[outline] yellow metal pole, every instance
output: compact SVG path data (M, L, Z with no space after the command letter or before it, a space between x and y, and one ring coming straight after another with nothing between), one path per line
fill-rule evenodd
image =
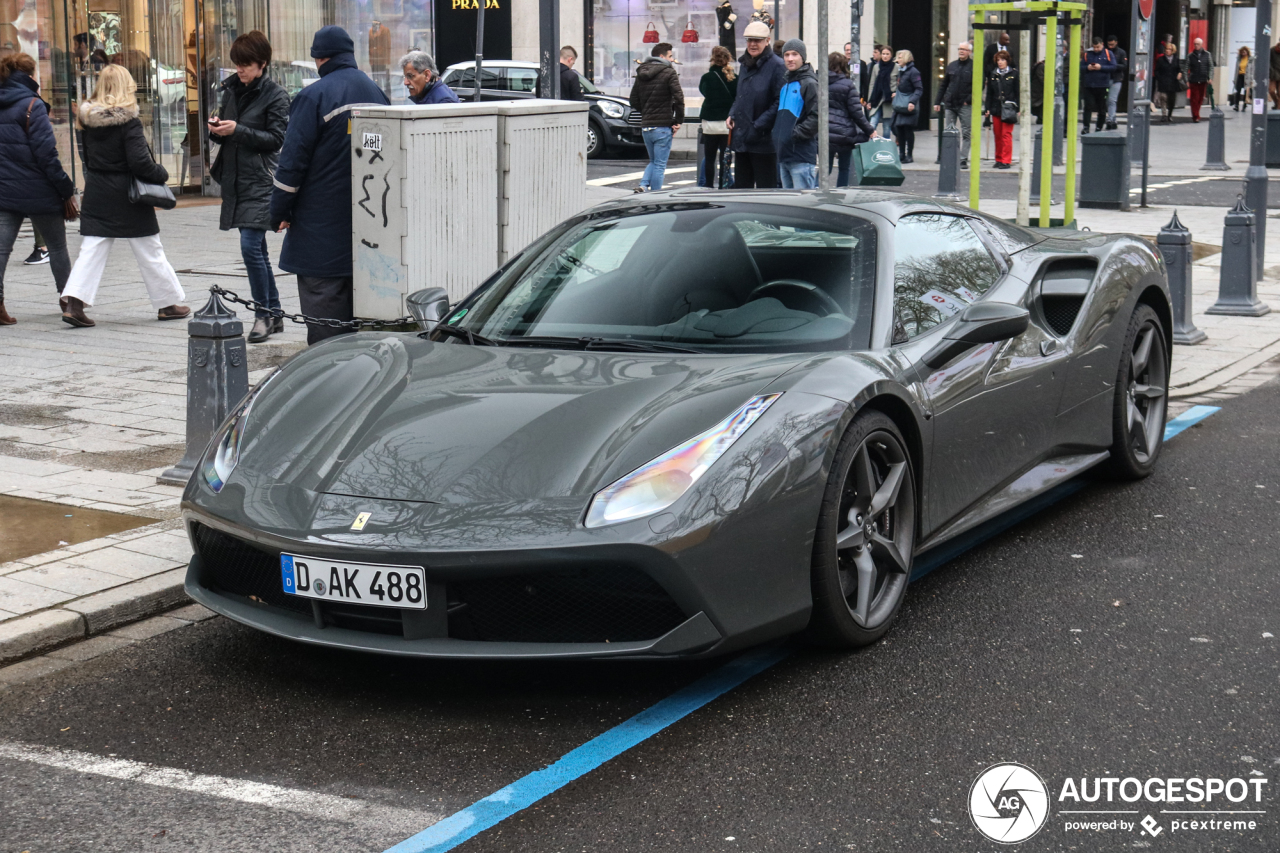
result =
M1054 124L1057 48L1056 42L1058 21L1056 16L1048 16L1046 20L1046 53L1042 115L1043 125L1041 160L1039 226L1047 228L1050 224L1050 205L1052 190L1053 164Z
M985 50L983 30L974 28L972 59L971 117L970 121L971 136L969 158L970 169L969 190L969 207L976 211L979 207L980 185L980 150L982 127L983 57ZM974 12L974 23L978 24L982 23L982 12Z
M1068 69L1068 99L1066 105L1066 122L1068 137L1067 142L1066 161L1064 225L1068 225L1074 220L1075 210L1075 193L1079 130L1077 126L1080 75L1081 23L1079 19L1074 19L1071 24L1069 40Z

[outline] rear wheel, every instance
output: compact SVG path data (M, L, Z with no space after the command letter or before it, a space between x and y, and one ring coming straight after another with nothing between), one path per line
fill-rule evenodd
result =
M605 155L607 148L607 135L604 129L596 119L590 118L588 122L587 139L587 159L597 159Z
M1119 367L1113 411L1113 440L1109 469L1114 476L1123 479L1141 479L1151 474L1163 444L1169 376L1169 362L1164 330L1154 310L1145 304L1139 304L1131 318Z
M893 421L881 412L867 411L857 416L842 439L836 455L817 524L811 578L814 606L808 633L817 642L834 647L853 648L872 644L887 632L903 600L912 567L916 517L913 473L903 437Z

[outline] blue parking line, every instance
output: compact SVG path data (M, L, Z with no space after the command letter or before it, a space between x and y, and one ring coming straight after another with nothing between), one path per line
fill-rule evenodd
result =
M383 853L444 853L588 773L784 659L791 648L775 645L749 651L613 728L569 752L553 764L528 775L392 847ZM1062 499L1085 488L1088 482L1079 476L928 553L913 567L912 582ZM1221 410L1217 407L1196 406L1166 424L1165 441Z
M790 648L774 645L747 652L617 726L569 752L553 764L526 776L389 849L384 853L443 853L527 807L645 740L785 658Z
M1167 441L1186 429L1202 421L1221 410L1220 407L1201 405L1196 405L1166 423L1164 441Z

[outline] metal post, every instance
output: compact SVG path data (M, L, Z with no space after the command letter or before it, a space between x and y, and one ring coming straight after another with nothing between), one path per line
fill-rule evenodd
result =
M1030 47L1033 30L1029 28L1024 32L1019 45L1019 102L1021 106L1019 133L1019 177L1016 216L1017 225L1029 226L1029 198L1033 160L1031 114L1031 88L1030 83L1032 69Z
M1055 120L1056 110L1056 79L1057 57L1054 62L1049 62L1046 56L1045 70L1043 110L1048 111L1044 116L1043 126L1045 131L1042 141L1039 227L1050 227L1050 202L1052 194L1054 139L1058 134ZM1058 20L1056 16L1048 16L1046 20L1046 45L1058 53Z
M980 175L982 127L982 107L985 82L983 78L983 65L985 49L985 38L980 38L986 31L975 27L974 31L973 48L971 52L972 70L971 109L971 137L968 158L970 166L969 183L969 199L968 206L975 211L979 209L980 195ZM982 11L975 12L974 24L982 24Z
M1068 79L1066 113L1067 135L1066 170L1064 196L1064 226L1070 226L1074 219L1076 199L1076 172L1079 137L1078 118L1080 62L1077 58L1080 54L1081 40L1081 22L1079 18L1072 18L1070 26L1067 73ZM1126 155L1125 169L1127 174L1128 164Z
M189 323L186 430L186 449L182 460L175 466L163 472L156 480L161 484L184 486L195 470L214 432L248 392L248 366L242 323L218 296L211 292L208 302L191 316Z
M1192 318L1192 234L1180 221L1175 212L1169 223L1158 232L1157 244L1166 266L1173 305L1174 328L1172 341L1176 344L1192 345L1204 341L1208 335L1194 326Z
M829 65L827 48L828 44L829 17L827 0L818 0L818 51L816 72L818 79L818 163L819 189L830 190L833 184L828 164L830 159L829 116ZM857 81L857 75L853 73L851 65L851 76Z
M1150 126L1151 104L1149 99L1145 104L1142 111L1143 133L1143 151L1141 184L1140 207L1144 209L1148 207L1147 197L1148 193L1150 138Z
M1265 240L1268 184L1268 175L1265 163L1266 148L1269 66L1262 58L1270 56L1270 25L1272 13L1272 0L1257 0L1255 11L1256 17L1254 57L1255 72L1253 108L1251 120L1251 136L1250 163L1245 176L1245 199L1249 208L1258 212L1256 224L1256 239L1257 263L1255 274L1260 281L1265 261Z
M959 128L953 127L944 129L940 134L939 143L939 165L938 190L934 197L959 200L963 198L958 190L959 162L961 139L961 132Z
M1214 102L1211 107L1206 161L1200 170L1217 170L1224 171L1231 169L1225 162L1225 136L1224 115Z
M1256 290L1257 275L1256 268L1258 255L1256 251L1257 224L1262 218L1246 206L1243 197L1238 197L1236 206L1225 216L1218 300L1205 312L1210 314L1248 316L1261 316L1269 313L1270 308L1257 299Z
M484 35L484 17L487 0L478 0L477 10L476 41L474 93L474 102L479 103L482 99L482 75Z
M543 88L543 98L560 99L560 81L558 63L560 31L560 3L556 0L539 0L539 74L545 84Z
M851 75L855 89L859 89L860 81L860 39L861 19L863 12L863 0L850 0L850 46L851 50L850 61ZM863 94L859 91L859 96Z

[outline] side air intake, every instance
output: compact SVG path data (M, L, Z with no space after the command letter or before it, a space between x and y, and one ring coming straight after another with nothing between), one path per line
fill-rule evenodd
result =
M1097 262L1092 259L1051 261L1042 277L1040 291L1040 307L1045 325L1058 336L1066 336L1074 326L1097 270Z

